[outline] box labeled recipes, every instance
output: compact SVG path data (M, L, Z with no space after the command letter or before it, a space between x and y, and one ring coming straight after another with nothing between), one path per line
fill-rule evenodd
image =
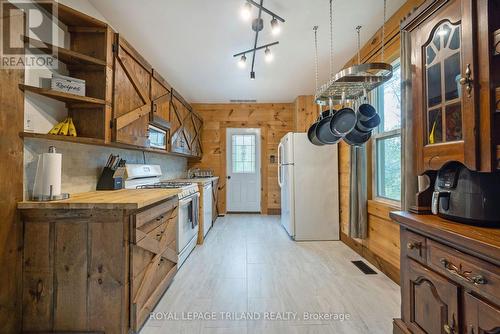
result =
M51 89L57 91L74 94L81 96L85 96L85 80L83 80L58 74L52 74L51 85Z

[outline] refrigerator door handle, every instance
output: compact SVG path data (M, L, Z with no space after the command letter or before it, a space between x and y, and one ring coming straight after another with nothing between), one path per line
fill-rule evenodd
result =
M282 171L282 165L280 165L282 164L278 165L278 183L280 188L282 188L283 183L282 183L281 179L282 181L282 174L281 169Z
M281 160L282 154L281 156L281 151L283 146L281 142L280 142L278 146L278 165L281 165L282 164Z
M278 183L280 188L282 187L281 176L282 163L281 160L282 155L281 152L283 146L281 142L280 142L278 146Z

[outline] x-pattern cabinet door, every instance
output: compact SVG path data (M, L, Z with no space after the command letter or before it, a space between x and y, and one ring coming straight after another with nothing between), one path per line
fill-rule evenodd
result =
M185 107L184 102L181 96L174 90L173 91L171 105L171 150L178 153L189 154L191 149L189 139L186 133L185 127L186 117L190 116L190 111Z
M149 115L151 111L150 89L151 83L152 68L132 46L123 38L116 34L114 67L113 100L114 105L113 110L113 115L114 141L144 147L148 146L148 133Z

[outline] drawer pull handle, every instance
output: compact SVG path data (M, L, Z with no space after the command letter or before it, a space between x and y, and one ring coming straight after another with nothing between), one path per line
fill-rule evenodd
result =
M458 267L443 257L440 261L443 265L446 270L451 273L457 276L466 281L475 285L482 285L487 284L487 281L485 277L481 275L477 275L471 276L472 272L463 270L461 263Z
M157 216L156 220L159 221L165 218L164 217L163 215L158 217Z
M416 249L420 250L422 246L421 242L408 242L407 247L410 250Z

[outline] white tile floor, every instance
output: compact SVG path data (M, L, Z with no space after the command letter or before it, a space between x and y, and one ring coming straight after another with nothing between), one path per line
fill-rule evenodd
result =
M387 334L392 332L392 318L400 316L400 295L399 286L377 270L378 275L365 275L349 261L360 259L358 255L341 242L295 242L290 239L279 223L279 216L241 215L230 215L218 219L214 227L208 234L204 245L197 247L179 271L174 281L154 310L156 319L148 320L140 334L184 333L189 334L201 333L256 334L278 333L307 334L319 333ZM304 319L305 313L310 315L331 314L345 314L349 316L349 320ZM278 312L293 312L289 319L272 320L267 317L278 316ZM245 315L261 318L257 320L241 319ZM204 317L204 319L191 320L187 317ZM232 319L228 319L226 312L231 312Z

